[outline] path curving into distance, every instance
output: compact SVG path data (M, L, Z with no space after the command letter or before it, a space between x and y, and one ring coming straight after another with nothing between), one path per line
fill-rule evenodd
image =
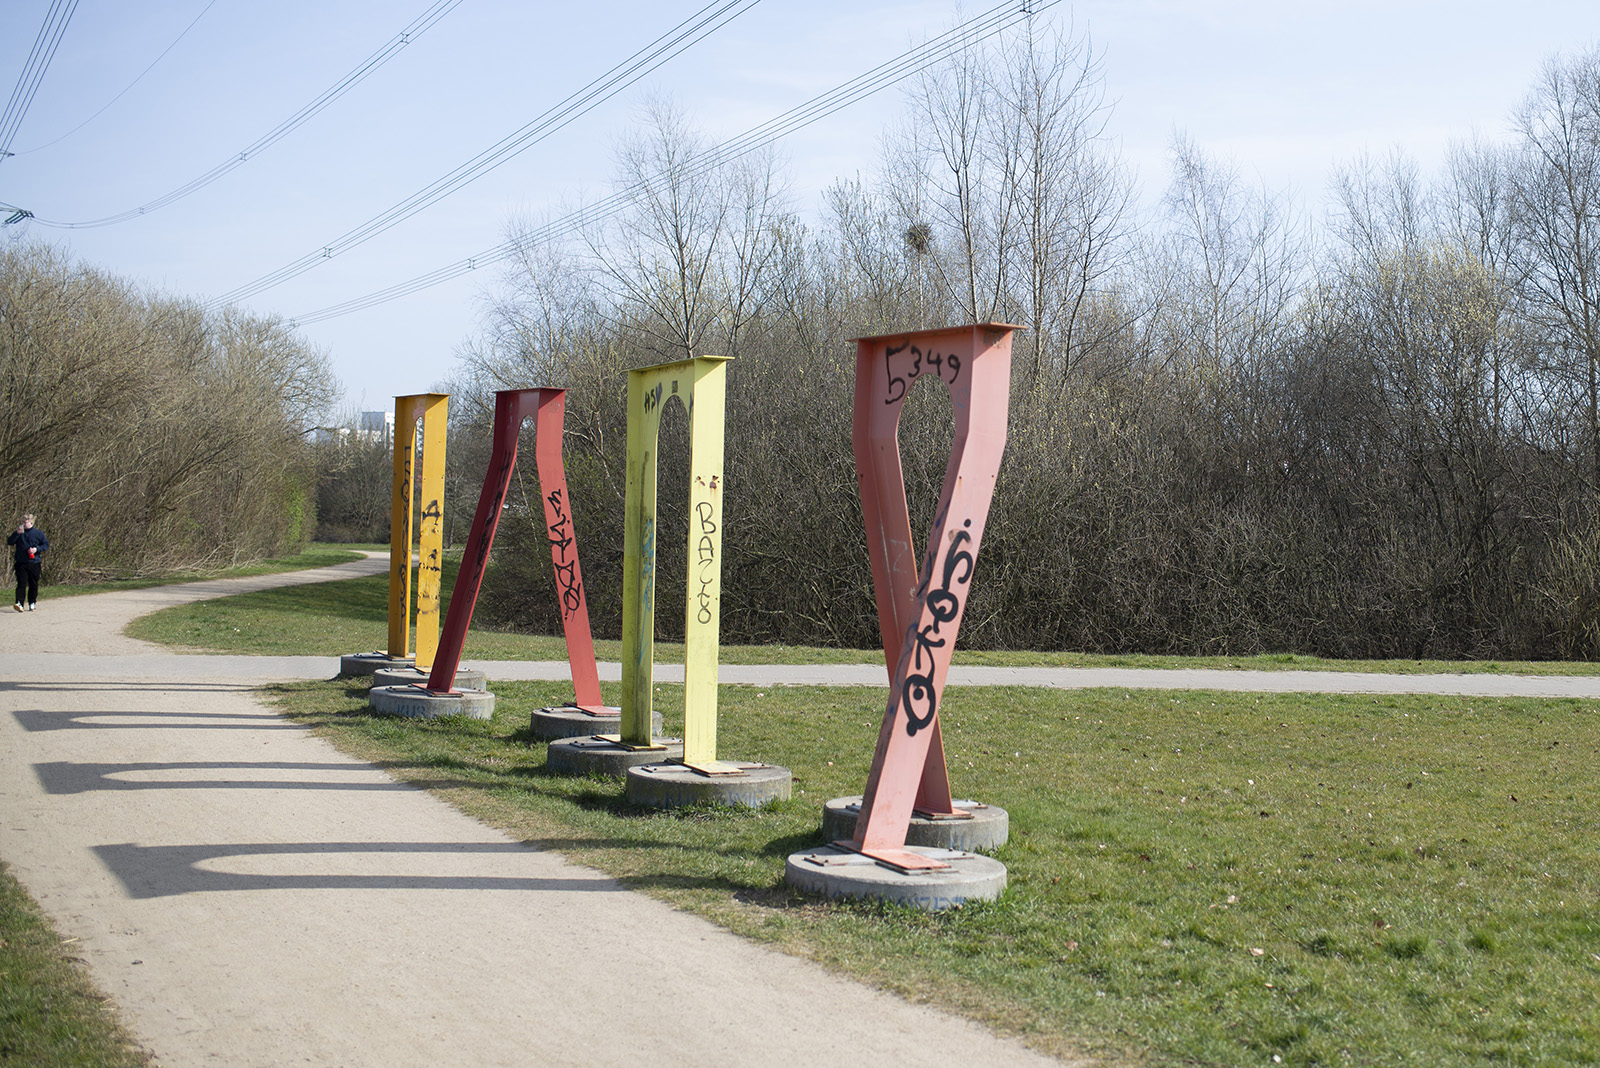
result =
M326 679L338 673L338 657L180 654L158 645L126 637L122 631L132 620L166 607L260 590L386 573L388 553L368 553L365 560L320 569L49 600L39 612L18 617L0 614L0 649L26 648L26 673L33 679L227 679L250 683ZM1600 676L1566 676L1467 674L1395 674L1292 670L1082 668L953 666L947 683L960 686L1034 686L1065 689L1102 688L1344 693L1427 693L1458 696L1600 698ZM873 664L771 665L720 665L722 684L887 687L885 671ZM510 681L560 681L570 677L565 661L466 661L463 666L485 670L491 679ZM683 682L682 665L658 664L653 671L658 682ZM598 666L602 681L621 681L620 663L603 662ZM10 652L0 653L0 680L10 678ZM16 644L10 626L23 635Z
M383 557L317 571L49 600L34 614L6 614L0 641L0 856L66 936L161 1068L327 1065L366 1068L539 1065L581 1067L782 1065L994 1068L1059 1064L973 1023L831 975L814 964L762 948L470 819L432 796L346 755L258 703L250 689L267 678L330 677L338 668L333 658L254 658L177 655L120 636L126 621L159 607L252 589L370 574L388 566Z
M511 1065L878 1066L1026 1066L1058 1063L970 1022L840 979L807 962L761 948L477 822L371 765L349 758L259 703L250 691L264 681L331 678L337 658L183 655L121 635L129 620L166 606L260 589L385 572L386 553L365 560L324 569L49 600L36 612L0 616L0 855L76 948L135 1034L164 1068L305 1064L374 1068ZM1333 672L953 667L952 684L1600 697L1600 678L1492 675L1377 675ZM886 686L884 670L874 665L722 666L725 684ZM496 679L566 679L565 663L494 663L481 665ZM660 681L681 680L681 667L659 666Z

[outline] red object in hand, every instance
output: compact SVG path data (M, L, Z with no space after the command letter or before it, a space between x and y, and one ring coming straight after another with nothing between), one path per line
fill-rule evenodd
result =
M37 551L36 547L29 546L28 553L30 559L36 557Z

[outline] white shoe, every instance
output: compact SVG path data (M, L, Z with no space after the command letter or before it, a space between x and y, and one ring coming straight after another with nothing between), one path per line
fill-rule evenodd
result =
M24 606L19 602L14 604L14 610L18 612L24 611Z
M36 604L30 603L27 607L27 611L31 612L36 610Z

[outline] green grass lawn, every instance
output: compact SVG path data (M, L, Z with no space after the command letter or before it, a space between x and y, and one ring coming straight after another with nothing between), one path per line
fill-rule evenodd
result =
M337 655L386 647L387 575L265 591L166 609L136 621L127 629L130 636L194 651L262 655ZM1466 673L1600 675L1600 663L1578 662L1374 660L1341 661L1294 654L1268 654L1244 657L1191 657L1140 655L1100 655L1068 652L976 651L957 649L954 662L967 665L1345 671L1373 671L1405 674ZM781 645L769 646L723 645L720 660L729 664L791 664L882 663L881 651ZM465 657L484 660L565 660L566 652L563 638L499 632L478 627L469 633ZM682 644L656 643L656 660L663 663L682 662ZM597 655L604 660L621 660L620 640L596 640ZM446 561L444 590L454 587L455 562Z
M364 555L351 546L314 543L300 553L287 557L267 559L236 567L216 569L198 569L61 585L51 583L40 585L40 600L129 589L139 589L184 582L204 581L219 578L244 577L324 567L360 559Z
M96 992L80 959L73 956L74 940L63 940L0 861L0 1064L17 1068L139 1068L150 1062L108 1012L104 997Z
M942 711L955 792L1008 809L1012 841L998 852L1011 880L1001 901L934 916L868 904L825 904L789 894L781 882L786 854L819 843L822 802L861 791L882 711L881 690L722 687L720 754L790 766L797 778L794 798L761 811L646 812L625 805L618 782L546 776L543 747L526 734L529 710L565 699L564 684L500 684L494 721L407 721L368 716L361 687L334 682L276 688L284 708L353 755L376 761L476 816L754 938L913 998L966 1013L1058 1055L1084 1051L1129 1064L1289 1064L1564 1065L1600 1062L1600 853L1594 845L1600 802L1600 704L1581 701L953 688ZM657 687L669 731L681 724L682 687Z

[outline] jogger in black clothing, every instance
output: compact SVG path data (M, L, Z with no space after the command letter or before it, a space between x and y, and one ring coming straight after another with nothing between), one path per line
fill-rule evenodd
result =
M8 535L7 544L14 546L14 560L17 582L14 610L20 612L24 610L24 602L28 611L35 610L38 593L38 585L41 572L41 558L50 546L47 537L34 526L35 517L31 514L25 514L16 531Z

